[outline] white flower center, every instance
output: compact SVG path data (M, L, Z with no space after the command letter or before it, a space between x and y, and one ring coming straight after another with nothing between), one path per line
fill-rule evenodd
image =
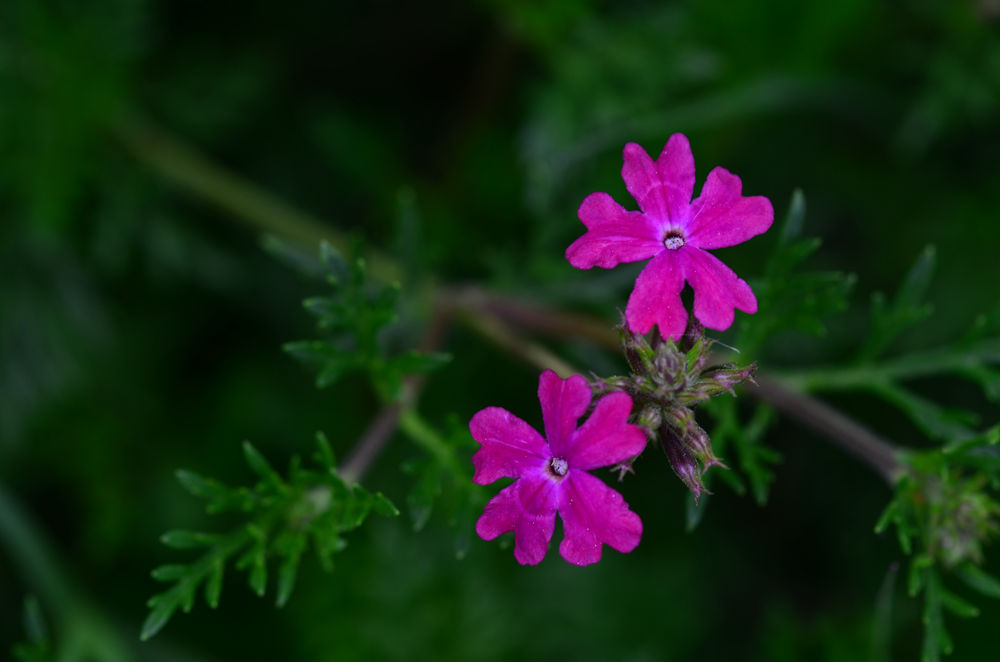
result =
M549 463L549 469L557 476L565 476L569 468L567 460L563 459L564 458L552 457Z
M685 239L680 235L672 232L664 238L663 243L666 248L672 250L676 250L685 245Z

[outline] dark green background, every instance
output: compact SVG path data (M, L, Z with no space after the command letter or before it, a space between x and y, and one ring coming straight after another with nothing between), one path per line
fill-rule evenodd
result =
M805 232L825 240L813 264L859 274L855 308L831 321L829 338L802 346L810 359L834 361L862 339L865 301L872 290L893 288L925 243L937 244L940 270L929 291L938 314L902 343L944 342L997 303L1000 192L1000 7L992 1L550 2L196 2L188 0L5 0L0 6L0 483L41 531L74 581L116 626L139 660L563 659L622 660L855 660L870 659L875 598L898 551L894 540L871 530L890 493L873 474L810 433L781 421L766 438L784 456L767 508L721 490L696 533L684 533L684 491L660 457L650 453L621 488L646 525L642 545L629 556L609 551L594 568L571 568L553 550L539 568L519 568L508 549L475 540L466 559L456 561L450 533L439 518L415 535L406 517L373 520L354 535L329 576L307 558L292 602L281 611L250 593L241 574L228 574L220 609L176 617L151 645L136 643L153 565L181 559L156 541L164 529L216 527L172 478L180 466L239 484L251 481L239 444L248 438L280 467L292 453L308 453L314 431L322 428L342 456L378 409L375 395L351 381L317 392L307 371L282 354L280 344L313 333L299 300L322 288L261 249L258 230L162 177L122 136L122 127L149 122L252 183L399 258L414 277L478 284L613 319L627 297L630 271L576 272L561 256L582 229L574 214L585 194L602 189L632 207L619 177L621 147L632 139L656 154L673 131L690 136L700 177L719 164L742 176L746 193L771 197L780 216L796 186L809 200ZM420 406L432 423L500 404L538 425L537 371L505 358L467 328L458 327L447 342L455 362L432 377ZM24 596L41 590L24 578L8 547L0 549L0 646L26 639L19 615ZM399 436L365 482L403 506L412 480L398 469L420 452ZM998 606L983 604L984 615L970 622L950 621L958 660L981 660L993 650ZM920 631L917 606L896 582L891 659L917 660ZM897 444L927 445L901 417L859 397L836 402ZM719 253L744 278L755 278L773 236ZM399 338L412 345L428 312L408 279ZM554 347L576 362L621 371L618 359L573 344ZM985 409L977 392L928 382L926 394ZM764 359L777 366L802 360L780 347Z

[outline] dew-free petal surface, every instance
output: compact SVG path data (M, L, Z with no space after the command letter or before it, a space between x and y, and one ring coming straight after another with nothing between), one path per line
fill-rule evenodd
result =
M641 211L646 215L654 219L665 221L670 220L666 188L661 178L657 165L640 145L630 142L623 148L623 165L621 173L627 189L637 203Z
M569 465L575 469L588 470L618 464L634 457L642 451L646 443L646 438L642 428L627 423L632 407L632 401L629 395L620 392L606 395L599 400L589 418L573 435L564 453Z
M663 185L671 223L683 227L687 224L688 211L695 185L695 163L688 139L683 134L675 133L669 138L656 162L658 174Z
M593 396L592 391L586 379L580 375L574 375L564 380L551 370L545 370L539 378L538 395L542 410L546 439L550 449L551 456L565 458L565 448L570 437L576 429L578 420L583 416L589 406Z
M687 240L689 245L706 249L713 249L736 245L765 232L773 223L773 208L769 200L764 196L743 197L741 179L724 168L718 167L711 171L699 197L691 205L691 214L688 226Z
M734 319L734 307L748 313L754 313L757 309L756 299L749 285L738 277L731 269L714 256L698 248L687 247L683 249L685 264L685 275L695 292L694 314L706 327L718 330L728 329Z
M675 340L682 336L687 325L688 315L680 296L684 281L682 268L678 261L678 251L664 250L647 264L636 280L635 286L629 298L626 308L626 319L631 331L641 334L648 333L654 325L658 325L663 338L673 336Z
M606 544L620 552L626 553L631 551L638 545L642 532L642 524L638 515L631 511L621 495L590 474L582 471L571 471L560 485L558 507L564 526L565 537L560 545L560 553L569 562L578 565L592 564L600 560L602 552L602 544Z
M550 458L548 446L540 434L527 423L505 409L498 407L488 407L475 414L470 422L470 431L474 439L483 446L471 457L476 470L473 479L477 484L485 485L503 477L517 477L544 464Z
M556 511L558 503L556 484L539 473L532 476L527 476L506 487L487 503L483 514L476 523L476 533L485 540L491 540L513 529L515 536L514 558L523 565L534 565L540 562L546 554L554 531Z
M606 193L592 193L585 198L578 211L578 216L588 229L586 233L571 244L564 255L575 268L586 269L594 267L611 268L619 264L645 260L662 250L663 227L661 223L639 212L627 211Z

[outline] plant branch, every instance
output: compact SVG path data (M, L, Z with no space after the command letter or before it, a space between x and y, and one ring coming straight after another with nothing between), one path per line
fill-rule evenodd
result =
M859 459L872 468L892 486L907 473L907 467L898 457L899 449L895 446L821 401L804 393L788 388L778 381L758 374L756 387L748 387L747 392L767 402L791 418L821 434L849 454Z

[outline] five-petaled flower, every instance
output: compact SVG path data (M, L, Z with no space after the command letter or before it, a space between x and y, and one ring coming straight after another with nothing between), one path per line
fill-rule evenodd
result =
M610 269L618 264L654 258L640 272L626 306L626 319L632 332L647 333L656 324L663 337L681 338L689 317L679 297L686 279L694 289L694 314L705 327L725 331L734 321L734 307L751 314L757 311L757 301L750 287L727 266L705 250L736 245L766 231L773 222L773 209L769 200L763 196L743 197L741 179L720 166L710 172L699 197L691 201L695 182L695 166L688 139L682 134L672 135L655 163L639 145L631 142L624 147L622 178L641 211L627 211L606 193L591 193L582 203L577 215L588 231L567 248L566 257L575 268L587 269L597 266Z
M640 428L627 422L632 406L631 397L619 391L600 398L584 425L576 427L592 401L592 390L583 376L576 375L564 380L549 369L540 376L538 395L542 409L545 439L526 422L500 407L489 407L478 412L469 423L472 436L482 446L473 457L476 484L486 485L506 476L518 479L498 493L487 505L475 528L479 536L489 541L513 529L515 536L514 556L519 563L535 565L544 558L553 535L557 511L563 522L564 538L559 547L561 555L572 564L585 565L600 561L603 543L621 552L631 552L640 540L643 525L619 493L586 471L627 461L642 452L646 437Z

